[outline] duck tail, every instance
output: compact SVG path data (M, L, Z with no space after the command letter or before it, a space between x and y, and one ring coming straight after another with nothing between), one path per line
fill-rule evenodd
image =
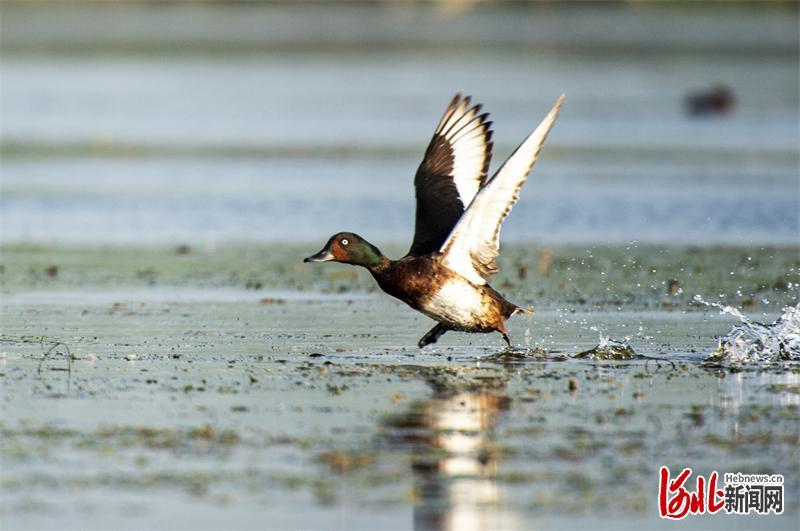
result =
M526 308L520 307L504 298L498 293L489 287L491 297L499 303L500 311L504 321L519 313L531 315L533 311L532 307Z
M520 307L516 307L512 312L509 317L519 314L526 315L532 315L533 313L533 309L532 307L524 308Z
M508 303L508 305L504 312L505 318L506 320L510 318L515 315L521 314L522 315L532 315L533 311L532 307L524 308L517 306L512 303Z

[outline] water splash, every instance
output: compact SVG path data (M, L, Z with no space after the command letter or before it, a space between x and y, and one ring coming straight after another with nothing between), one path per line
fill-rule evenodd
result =
M738 318L742 323L734 326L728 334L720 338L717 348L706 360L710 361L744 365L752 364L764 366L781 361L800 361L800 304L785 307L781 315L774 323L767 325L753 321L734 308L717 303L705 301L700 295L695 295L694 300L707 306L718 308L722 314L728 314Z

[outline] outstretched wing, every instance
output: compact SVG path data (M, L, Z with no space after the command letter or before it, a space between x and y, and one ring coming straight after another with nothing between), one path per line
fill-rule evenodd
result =
M415 177L415 183L417 203L414 240L408 254L418 256L438 251L449 234L486 179L492 148L490 123L487 113L480 114L481 105L470 106L470 98L456 94L438 125Z
M496 258L499 253L499 236L502 223L519 197L519 192L535 162L542 146L557 117L565 95L561 95L548 114L532 134L521 144L483 188L478 193L451 233L441 249L444 265L476 284L485 284L489 277L497 272Z

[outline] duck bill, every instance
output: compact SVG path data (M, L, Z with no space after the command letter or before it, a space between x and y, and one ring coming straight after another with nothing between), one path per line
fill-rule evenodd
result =
M334 256L327 248L322 250L318 253L311 256L305 258L304 261L305 263L312 262L323 262L336 260Z

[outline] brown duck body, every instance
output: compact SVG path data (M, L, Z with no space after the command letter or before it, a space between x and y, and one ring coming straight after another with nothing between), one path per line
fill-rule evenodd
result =
M472 283L443 265L438 253L419 256L407 256L395 261L387 260L368 268L382 290L432 318L452 330L485 333L497 331L506 333L505 320L518 311L519 307L505 299L488 284L478 285Z

